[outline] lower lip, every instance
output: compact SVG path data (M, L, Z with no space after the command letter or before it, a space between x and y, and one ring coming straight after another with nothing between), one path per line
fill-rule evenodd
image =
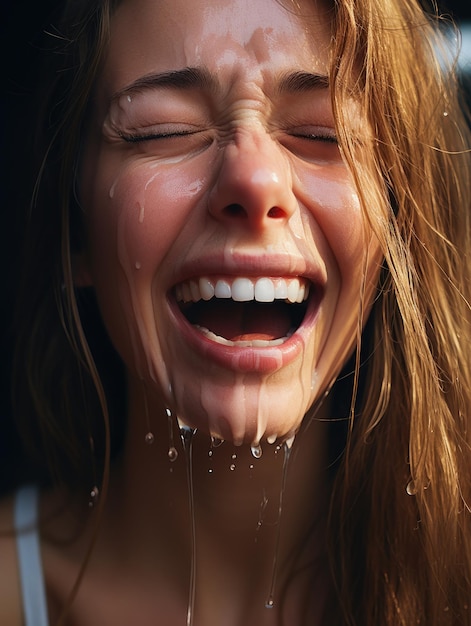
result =
M303 322L296 332L281 345L270 347L249 347L229 346L215 342L202 333L190 323L180 311L177 304L172 299L170 307L174 321L183 339L190 347L196 353L201 357L227 369L240 372L272 373L288 365L298 358L305 346L305 339L309 331L315 324L319 308L319 302L310 301Z

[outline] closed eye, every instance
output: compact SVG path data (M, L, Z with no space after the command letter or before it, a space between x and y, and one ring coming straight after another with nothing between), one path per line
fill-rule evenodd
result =
M312 141L320 141L334 144L338 145L338 140L334 130L330 128L306 127L300 127L287 132L293 137L295 137Z
M131 148L134 146L136 151L149 156L155 156L156 158L177 157L190 157L200 153L211 145L214 138L211 132L207 130L193 127L181 128L159 128L150 126L150 127L136 130L132 129L124 131L120 129L117 134L121 140Z
M330 128L308 127L300 127L285 131L280 141L284 147L293 154L306 161L316 163L340 163L342 159L338 144L338 140L334 130Z
M124 141L131 143L136 143L148 141L159 140L171 139L191 136L196 134L201 131L182 131L162 132L156 133L152 132L148 133L125 133L120 130L119 135Z

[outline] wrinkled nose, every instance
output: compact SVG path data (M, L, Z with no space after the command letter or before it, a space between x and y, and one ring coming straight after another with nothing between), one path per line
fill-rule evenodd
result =
M210 196L209 211L215 219L226 222L238 227L260 232L286 223L296 209L297 202L292 189L292 177L290 167L279 146L264 132L251 134L247 131L225 147L219 172L213 189Z

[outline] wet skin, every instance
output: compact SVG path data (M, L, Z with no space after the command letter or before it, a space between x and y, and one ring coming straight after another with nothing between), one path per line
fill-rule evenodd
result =
M137 0L120 4L113 19L111 43L97 87L82 165L82 200L88 232L88 248L82 259L83 269L95 288L106 326L127 367L133 392L144 394L146 389L190 426L228 440L255 444L264 438L287 437L296 432L307 410L330 384L354 346L362 280L366 273L366 296L371 297L378 271L379 249L365 225L353 181L336 143L328 80L330 32L322 11L303 7L304 21L274 1L206 2L161 2ZM231 299L280 299L276 304L233 303ZM286 297L303 301L299 304L284 304Z

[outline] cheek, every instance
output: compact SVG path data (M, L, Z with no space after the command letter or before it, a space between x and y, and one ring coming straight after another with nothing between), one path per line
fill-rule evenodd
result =
M343 280L349 280L358 275L361 270L362 261L369 237L365 228L365 223L354 187L348 172L343 168L339 168L302 171L297 174L301 189L301 199L309 211L317 226L321 231L338 267L339 272Z
M95 268L98 272L106 258L114 258L127 276L138 270L142 274L155 271L162 262L186 224L203 187L203 180L197 171L187 168L180 168L152 162L144 162L123 167L114 177L104 172L97 178L103 181L92 190L88 216L89 234L89 241Z
M90 271L104 321L114 344L127 366L142 379L158 380L162 389L168 389L168 377L161 353L161 347L165 330L156 328L155 319L161 317L158 307L163 306L161 300L157 303L152 299L153 287L158 284L168 288L172 264L166 260L170 253L176 254L181 247L179 238L198 201L203 184L200 177L191 169L180 169L150 162L141 162L114 168L97 167L95 177L84 193L89 240Z

